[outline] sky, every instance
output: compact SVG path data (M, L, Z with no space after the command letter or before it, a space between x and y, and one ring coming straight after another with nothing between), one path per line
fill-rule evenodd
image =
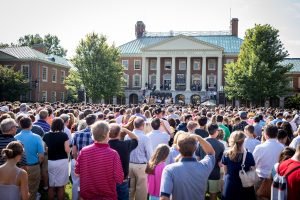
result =
M70 58L75 55L75 50L80 41L87 33L94 32L106 35L110 44L121 45L135 39L135 25L136 21L143 21L146 26L146 31L151 32L186 31L208 31L229 30L230 22L230 16L239 19L239 37L244 38L246 29L254 27L255 24L269 24L279 30L280 38L291 57L300 57L300 0L198 0L96 0L53 0L49 1L43 0L0 0L1 15L0 26L0 42L5 43L16 43L19 37L29 34L39 34L43 36L49 33L53 35L57 35L61 41L61 45L68 50L67 57Z

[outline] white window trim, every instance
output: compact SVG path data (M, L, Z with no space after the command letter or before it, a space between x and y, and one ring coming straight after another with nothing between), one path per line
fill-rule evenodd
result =
M3 66L6 68L13 68L15 66L12 64L7 64Z
M193 70L196 71L200 71L201 69L201 60L199 59L194 59L193 62ZM196 62L199 64L198 68L196 69L195 70L194 66Z
M51 102L54 102L57 101L57 95L56 91L51 91ZM53 96L55 96L55 100L53 101ZM56 95L53 95L54 94Z
M151 70L155 71L157 68L157 61L158 60L152 59L149 61L150 69ZM153 67L151 64L151 62L154 62L155 64Z
M41 95L42 93L41 100L45 102L46 102L48 98L47 97L47 91L42 91ZM45 100L43 100L43 96L44 92L46 95L45 96Z
M61 96L60 101L63 102L65 101L65 93L63 92L60 93Z
M129 87L129 75L128 74L124 74L124 79L127 80L127 85L126 83L125 87ZM125 78L126 76L127 78L128 79Z
M300 88L300 77L298 77L298 88Z
M192 84L194 80L198 80L197 81L199 80L201 85L201 74L193 74L191 80L192 78Z
M208 59L208 70L212 71L216 70L216 67L217 63L215 59ZM210 63L213 62L214 62L214 68L210 68Z
M187 69L187 61L184 59L179 59L179 70L182 70L183 71ZM183 68L185 69L181 68L181 62L185 62L185 68Z
M149 84L152 84L151 79L152 81L152 77L156 77L156 74L152 73L154 74L150 74L149 77ZM155 81L153 84L154 85L156 85L156 78Z
M234 63L234 59L232 58L227 58L226 60L226 64L233 63Z
M66 75L66 71L65 70L61 70L61 74L60 81L61 84L64 84L64 82ZM61 75L64 74L63 76ZM61 78L64 77L63 79ZM62 72L63 72L63 73L62 74Z
M166 70L170 71L172 68L172 59L168 59L168 58L164 60L164 70ZM166 62L169 62L170 64L170 68L168 68L170 69L166 68Z
M294 81L292 76L290 79L290 80L289 84L290 88L294 88Z
M44 66L42 66L42 82L47 82L48 80L48 67ZM43 78L43 69L46 69L46 79Z
M140 87L141 87L141 76L140 74L134 74L132 77L132 81L133 79L132 83L132 87L137 87L135 88ZM135 76L139 76L139 82L140 84L137 86L134 85L135 80Z
M24 76L23 72L23 68L26 67L28 67L28 78L24 79L28 81L29 81L30 77L30 72L29 65L28 64L25 64L21 65L21 72Z
M128 70L129 62L130 61L125 59L123 60L122 61L122 65L124 70ZM127 66L125 65L124 64L125 60L127 62Z
M214 77L214 84L216 84L216 75L210 74L212 75L207 75L207 84L209 84L209 79L210 77Z
M51 72L51 79L52 83L57 83L57 69L55 68L53 68ZM53 81L53 71L55 71L55 81Z
M134 70L141 70L142 66L142 64L141 60L137 60L139 59L135 60L134 61ZM138 69L136 69L135 65L136 67L136 62L140 62L140 68Z

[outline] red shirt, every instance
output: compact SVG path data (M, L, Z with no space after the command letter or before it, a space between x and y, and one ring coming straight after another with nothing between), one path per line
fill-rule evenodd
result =
M290 200L300 200L300 168L299 168L293 172L287 177L288 189L288 194L287 199ZM300 162L290 159L287 160L282 162L279 166L279 173L280 175L284 175L286 174L295 168L295 167L300 166Z
M77 159L75 167L75 173L79 174L80 180L80 195L83 199L88 200L117 200L116 183L122 183L124 177L121 162L118 153L114 150L110 148L108 144L104 144L94 143L94 144L84 147L80 152Z

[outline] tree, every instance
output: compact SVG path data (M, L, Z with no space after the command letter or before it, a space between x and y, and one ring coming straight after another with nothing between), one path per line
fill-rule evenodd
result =
M78 70L79 73L86 90L88 96L92 98L93 100L108 99L114 96L120 95L123 91L124 80L123 75L123 68L120 62L120 57L118 49L114 45L110 46L107 44L107 40L105 36L94 33L91 33L86 35L85 39L82 39L76 49L76 54L72 60L73 63Z
M27 46L31 47L36 44L44 44L46 49L45 52L47 54L53 54L58 56L62 56L62 57L66 56L67 50L66 50L60 45L60 41L57 36L48 34L43 37L45 38L43 38L38 34L33 35L29 34L19 38L18 43L19 46Z
M68 91L68 99L72 102L77 102L78 100L78 91L81 87L83 84L78 71L74 69L70 69L69 74L65 79L64 84L65 82L65 87Z
M14 101L19 99L20 95L24 95L25 93L29 91L29 87L28 83L24 78L23 74L20 72L15 72L14 70L0 65L0 101Z
M279 38L279 31L267 24L268 25L255 25L255 27L246 31L244 42L243 42L237 63L232 63L225 65L225 82L226 80L225 90L226 94L229 99L236 98L253 102L261 105L267 98L286 95L290 90L289 85L289 79L286 73L290 71L293 65L283 65L282 62L284 58L288 56L288 52L284 48Z
M9 44L5 43L1 43L0 41L0 48L4 48L9 47Z

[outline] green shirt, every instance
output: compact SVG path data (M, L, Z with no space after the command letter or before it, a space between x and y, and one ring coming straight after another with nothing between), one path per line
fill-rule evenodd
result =
M224 126L226 125L220 124L219 123L219 128L223 129L224 133L224 137L223 140L227 142L227 141L230 136L230 132L228 128L229 127Z

